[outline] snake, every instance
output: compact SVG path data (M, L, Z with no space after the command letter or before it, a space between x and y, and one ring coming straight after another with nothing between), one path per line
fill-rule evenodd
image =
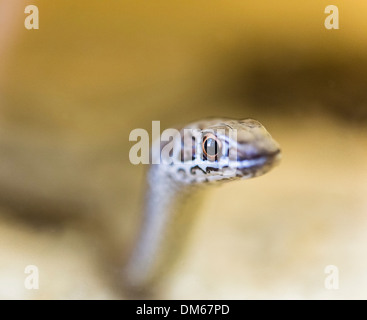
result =
M142 294L150 292L162 283L174 266L183 249L191 228L195 221L197 209L203 196L203 191L213 186L227 182L261 176L278 164L281 157L281 151L279 145L260 122L252 119L239 120L223 118L212 118L189 123L176 132L169 141L163 141L159 139L151 144L161 152L150 155L152 161L146 174L147 186L140 230L132 252L124 268L124 281L129 290ZM164 152L169 145L169 152Z

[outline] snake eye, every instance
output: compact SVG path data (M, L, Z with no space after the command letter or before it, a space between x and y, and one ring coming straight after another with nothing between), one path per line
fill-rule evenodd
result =
M213 161L218 159L219 152L220 154L221 143L218 139L214 134L208 134L204 137L202 145L203 152L207 159Z

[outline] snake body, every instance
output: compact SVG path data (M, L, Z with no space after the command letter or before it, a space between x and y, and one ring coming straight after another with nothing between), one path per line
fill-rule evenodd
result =
M125 283L132 289L142 292L146 292L154 286L171 267L187 237L188 230L193 223L197 202L206 186L216 185L222 182L255 177L267 172L280 160L280 150L278 145L263 126L257 121L250 119L242 120L220 119L208 119L189 124L182 129L173 138L171 142L173 149L169 154L163 152L168 143L160 143L159 149L161 153L152 157L160 157L160 164L151 164L147 176L147 187L143 220L137 243L125 268Z

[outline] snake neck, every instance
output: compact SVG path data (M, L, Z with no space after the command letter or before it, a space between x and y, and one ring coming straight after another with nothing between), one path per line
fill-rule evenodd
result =
M164 170L164 166L156 165L151 165L148 175L148 184L145 202L145 207L142 226L138 237L138 241L126 268L125 278L128 286L135 291L142 292L154 287L160 281L162 274L167 273L177 259L177 257L182 250L186 239L187 239L188 227L192 225L192 220L200 201L199 200L201 192L205 188L177 182L171 178L169 174Z

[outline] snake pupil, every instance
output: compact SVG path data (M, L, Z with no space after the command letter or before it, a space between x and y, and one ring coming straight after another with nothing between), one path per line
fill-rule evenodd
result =
M213 138L208 138L205 142L204 146L206 151L207 155L212 156L216 156L218 152L218 145L216 141L217 140L211 139Z

